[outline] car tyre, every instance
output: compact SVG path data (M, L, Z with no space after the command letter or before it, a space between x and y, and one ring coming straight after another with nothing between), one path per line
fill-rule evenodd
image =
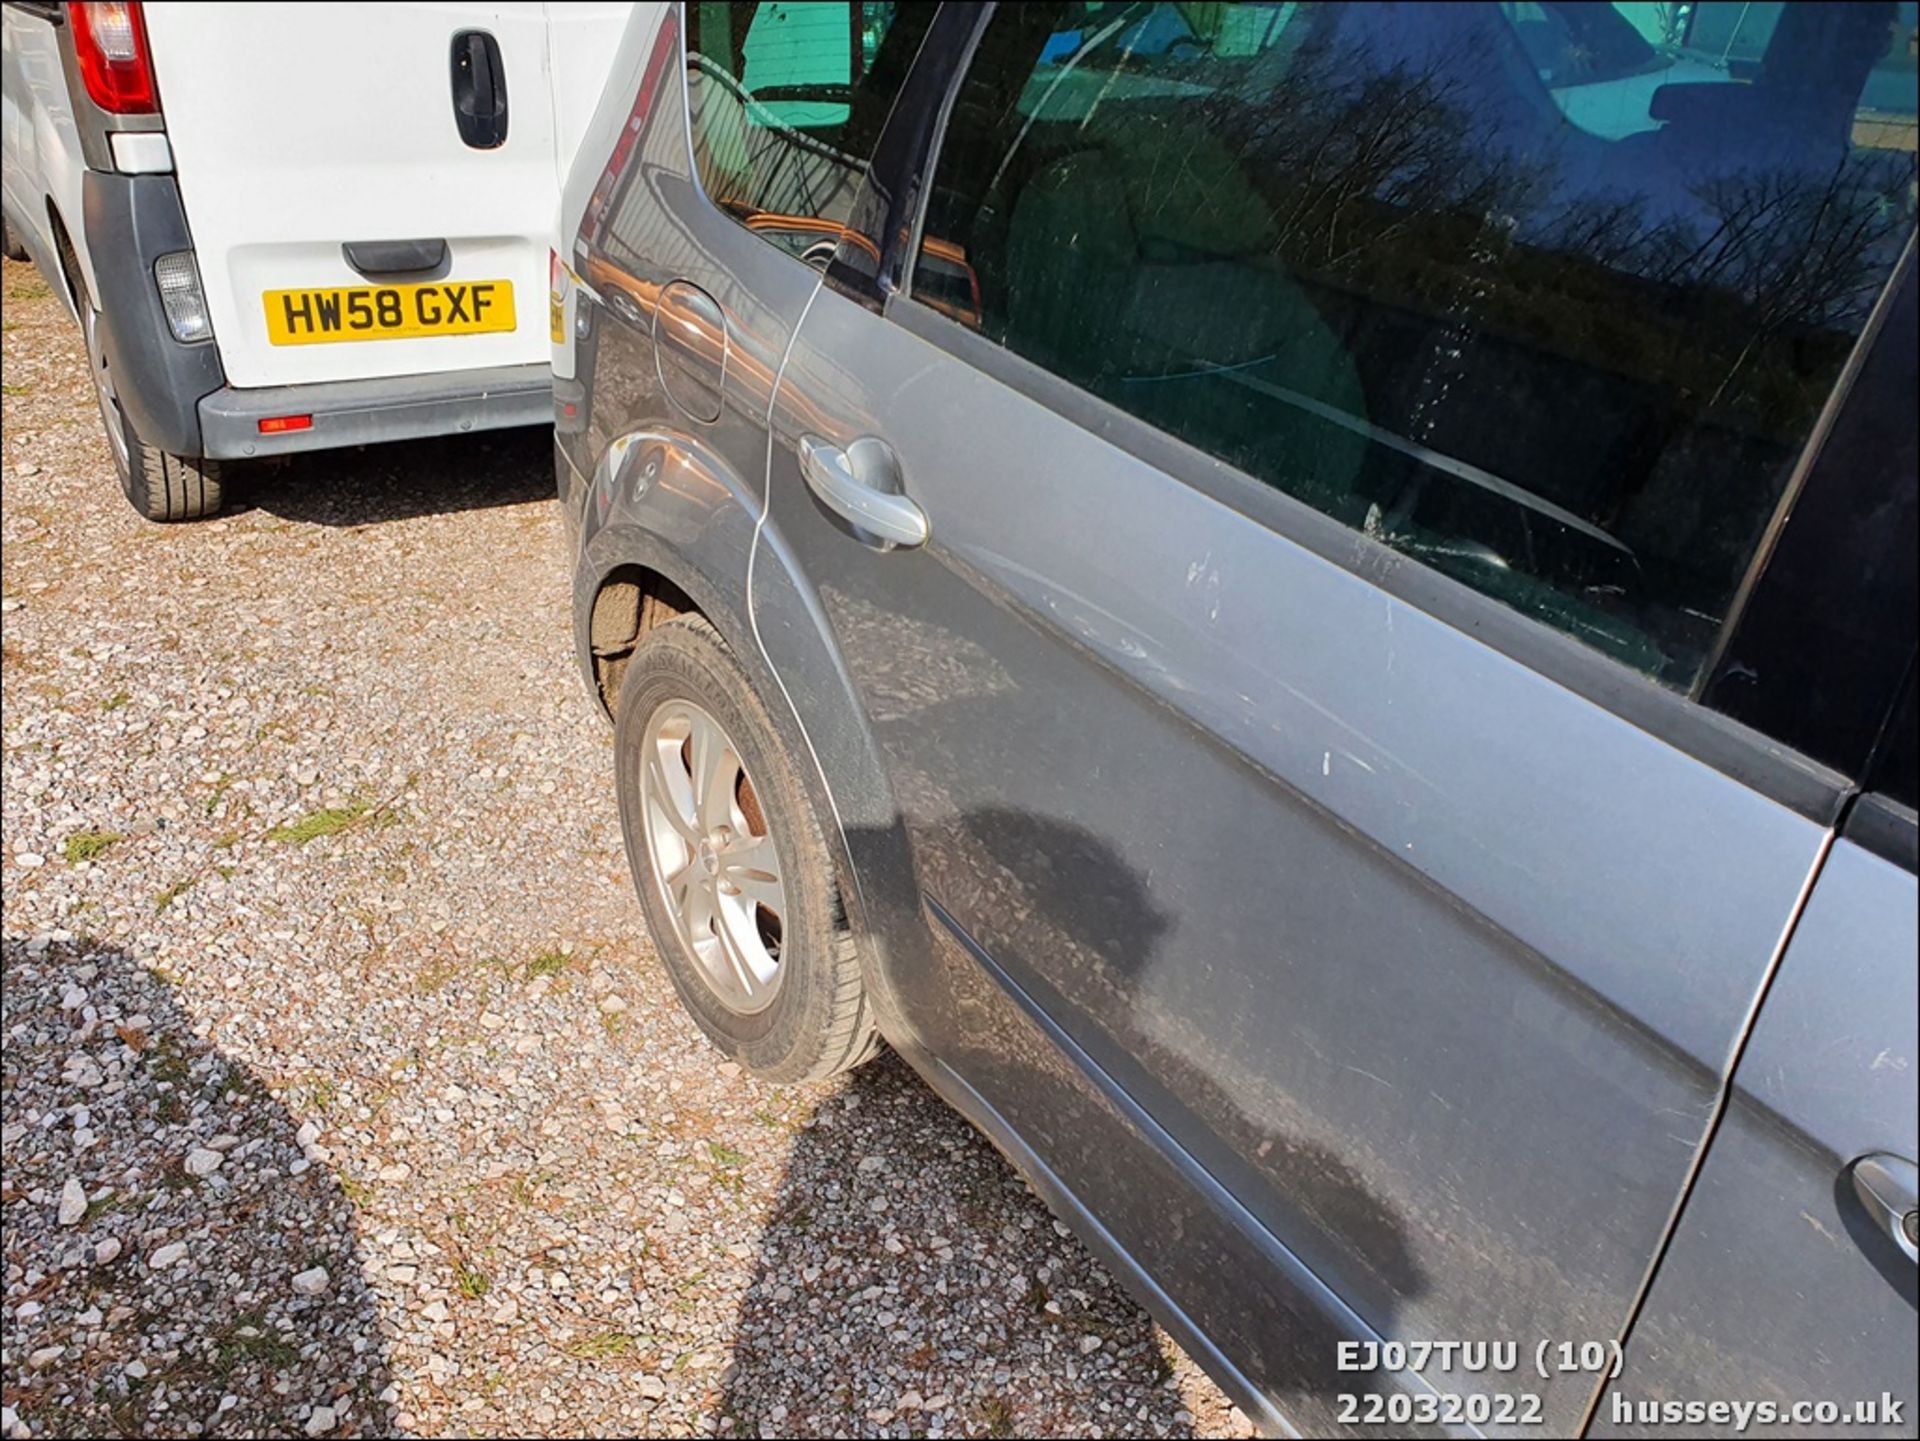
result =
M4 254L6 259L16 261L24 261L29 258L29 254L12 229L11 222L0 216L0 254Z
M799 769L746 671L707 620L679 616L647 632L624 670L616 723L617 792L629 864L651 934L680 1000L717 1048L762 1079L785 1083L819 1079L856 1066L874 1055L880 1043L853 936L840 903L832 860ZM705 771L729 778L713 782L704 808L693 780L697 743L709 747ZM751 910L756 921L742 944L735 947L725 918ZM728 871L730 854L765 858L764 869ZM774 966L753 991L755 966L741 962L741 949ZM729 890L729 875L744 877L748 891ZM753 950L772 930L778 943ZM754 901L756 895L778 903L778 912Z
M94 305L70 245L62 243L67 274L80 313L89 370L109 447L125 496L136 511L149 521L166 522L200 519L217 514L224 501L224 477L222 463L212 459L178 456L162 450L143 439L120 402L100 332L100 313Z

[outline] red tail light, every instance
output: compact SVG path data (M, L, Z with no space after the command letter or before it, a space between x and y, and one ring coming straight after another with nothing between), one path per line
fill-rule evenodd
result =
M105 3L74 3L67 6L74 37L76 54L86 91L96 106L110 113L124 115L156 113L159 108L141 5L135 0Z

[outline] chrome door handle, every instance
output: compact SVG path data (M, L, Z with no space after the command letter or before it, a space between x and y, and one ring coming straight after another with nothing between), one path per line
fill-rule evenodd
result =
M1854 1191L1875 1225L1889 1236L1911 1263L1920 1257L1920 1185L1916 1184L1920 1171L1914 1163L1892 1155L1876 1154L1856 1160L1851 1169Z
M925 544L930 532L925 512L909 497L880 488L863 479L861 471L892 470L891 457L883 443L865 436L844 449L816 436L802 434L797 444L799 467L810 489L828 508L868 536L890 545L913 547Z

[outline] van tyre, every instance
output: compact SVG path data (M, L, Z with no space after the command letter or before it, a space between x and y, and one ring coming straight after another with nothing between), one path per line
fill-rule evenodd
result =
M28 252L16 236L9 221L0 216L0 251L8 260L23 261L29 259Z
M100 314L93 304L69 242L62 245L68 281L80 312L89 370L108 444L125 495L135 510L147 520L164 522L192 520L217 514L223 504L223 473L218 460L179 456L163 451L144 440L118 400L112 369L100 336Z
M689 614L649 630L634 651L623 676L616 723L616 786L629 865L651 934L682 1004L719 1049L761 1078L784 1083L821 1079L869 1060L880 1044L853 937L838 898L834 865L798 767L744 669L706 620Z
M212 516L221 509L224 495L222 465L218 460L174 456L140 440L130 422L126 422L129 461L119 469L124 492L136 511L148 520L161 522L193 520ZM116 466L121 459L116 449Z

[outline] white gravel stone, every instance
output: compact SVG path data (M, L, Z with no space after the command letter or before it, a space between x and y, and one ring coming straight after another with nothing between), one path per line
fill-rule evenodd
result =
M322 1405L314 1408L303 1428L306 1435L315 1437L330 1434L339 1423L334 1407Z
M57 1224L66 1227L76 1226L85 1217L89 1203L88 1194L82 1182L70 1176L64 1183L60 1194L57 1211Z
M190 1175L197 1177L206 1177L219 1168L224 1158L220 1152L206 1147L196 1147L188 1153L184 1163L184 1169Z
M317 1296L327 1292L331 1282L330 1274L324 1266L315 1266L293 1276L291 1280L291 1288L295 1294L303 1296Z
M148 1256L148 1267L153 1270L164 1270L173 1266L186 1257L188 1249L184 1242L171 1242L158 1247Z

